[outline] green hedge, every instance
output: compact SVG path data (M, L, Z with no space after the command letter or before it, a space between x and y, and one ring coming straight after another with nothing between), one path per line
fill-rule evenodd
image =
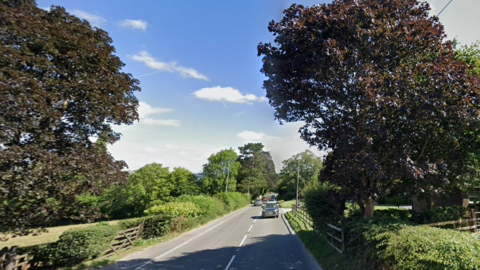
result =
M217 198L201 195L194 196L192 195L182 195L175 200L181 202L191 202L195 204L200 208L201 212L201 219L205 221L213 220L214 219L225 214L226 212L226 207L224 203Z
M231 193L219 193L214 195L214 198L216 198L223 202L225 204L227 212L230 212L250 204L250 199L248 195L243 193L233 192L229 192Z
M149 215L156 215L160 214L174 218L180 217L182 216L186 218L192 218L201 215L201 209L195 204L191 202L168 202L163 204L153 206L146 210L145 209L145 213Z
M84 228L71 229L64 232L59 238L57 242L28 247L23 248L23 250L34 256L31 262L38 269L53 269L62 267L75 265L85 260L91 259L100 256L103 251L105 251L119 230L119 226L103 225L97 225Z
M392 266L396 269L480 269L480 236L458 231L442 229L426 226L408 226L391 235L386 243L386 247L384 251L380 256L386 266Z

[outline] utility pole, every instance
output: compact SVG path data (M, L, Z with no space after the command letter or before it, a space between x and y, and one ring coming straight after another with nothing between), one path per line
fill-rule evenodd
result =
M226 187L226 193L228 193L229 176L230 166L230 162L231 162L229 159L228 164L227 176Z
M299 179L299 164L300 160L298 158L297 163L297 174L296 189L296 207L298 207L298 195Z

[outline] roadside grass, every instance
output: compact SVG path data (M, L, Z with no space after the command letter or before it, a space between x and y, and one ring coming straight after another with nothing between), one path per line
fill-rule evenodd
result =
M350 259L334 250L326 241L322 236L316 234L311 227L293 213L291 211L284 214L293 229L299 237L305 246L316 260L321 267L327 270L346 269L355 269L355 260Z
M35 245L53 242L56 242L61 234L65 231L74 228L79 228L97 225L98 223L93 223L70 225L65 226L51 227L47 228L48 232L42 233L40 235L34 236L30 235L26 236L11 237L6 241L0 241L0 249L4 247L8 247L16 245L20 247L30 246ZM109 221L108 220L107 224L113 225L118 224L119 220Z
M295 204L295 200L291 200L287 201L284 201L279 203L281 208L293 208L291 207Z

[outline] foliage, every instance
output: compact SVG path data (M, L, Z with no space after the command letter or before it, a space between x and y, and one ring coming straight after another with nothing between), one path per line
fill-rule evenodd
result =
M247 194L235 192L231 192L233 193L219 193L214 195L213 197L218 199L224 203L226 208L227 212L233 211L250 204L250 198Z
M278 176L275 169L275 165L271 156L270 152L264 151L262 151L263 156L265 164L264 171L263 169L263 174L267 182L267 187L272 191L271 189L276 188L278 183Z
M151 215L146 217L145 216L144 227L142 237L144 239L149 239L158 238L163 236L167 234L170 230L170 226L173 220L173 218L169 216L165 215Z
M426 269L430 270L441 269L480 269L480 259L478 255L480 251L480 238L477 234L473 234L424 226L416 226L414 227L406 227L399 230L394 234L391 234L386 244L386 248L380 257L384 261L384 265L392 266L396 269Z
M288 159L283 161L283 166L280 175L280 181L278 185L279 195L282 199L288 200L296 198L296 189L297 175L298 177L299 198L303 197L303 190L310 184L318 183L318 177L323 164L322 159L309 150L303 152L295 155Z
M202 212L200 208L193 202L169 202L162 204L153 206L144 211L149 215L160 215L172 218L174 218L182 216L186 218L193 218L197 216Z
M159 204L163 202L172 200L171 194L175 189L174 183L172 183L169 169L161 164L156 163L152 163L146 165L139 169L129 176L128 181L122 186L112 185L102 196L102 211L106 213L109 217L122 218L143 216L145 209L154 204ZM178 177L178 171L175 177Z
M119 228L116 226L104 225L98 226L99 225L82 228L67 230L62 234L57 242L39 245L25 248L25 251L34 256L31 263L37 265L37 269L55 269L60 267L71 266L79 263L85 260L94 258L100 255L108 246L115 236Z
M90 140L91 137L102 138L105 143L112 144L120 139L120 135L110 128L110 124L129 124L138 119L137 108L139 104L133 93L140 90L138 80L120 70L125 66L115 54L111 39L106 32L98 28L92 28L89 23L68 13L61 7L53 7L48 10L38 8L33 0L19 1L0 1L0 97L0 188L0 231L27 234L30 228L44 226L59 218L70 217L91 219L99 215L98 208L88 208L77 204L74 196L88 192L97 195L112 183L120 183L126 180L126 172L122 171L127 165L122 161L115 161L107 151Z
M200 195L195 196L187 195L183 195L175 199L176 202L191 202L197 205L201 212L201 218L206 221L211 220L226 213L225 204L217 198Z
M326 182L321 184L317 182L307 187L304 195L307 212L319 229L324 228L326 223L337 224L342 220L345 207L345 199L339 193L336 187Z
M264 192L268 185L268 183L265 177L264 173L266 165L265 157L262 151L264 147L262 143L249 143L239 147L240 154L238 158L241 165L238 177L239 184L238 185L238 190L242 192L249 193L253 197L260 195Z
M200 187L199 182L197 178L193 173L186 169L181 167L175 167L170 174L170 181L173 185L172 196L177 197L183 195L195 195L200 193Z
M430 223L434 223L446 221L451 221L458 220L461 218L467 218L470 214L470 209L460 206L449 206L447 207L436 207L430 210L426 210L423 214L423 223L427 224Z
M205 173L205 177L202 181L202 187L203 193L211 195L222 192L236 191L237 182L236 178L241 167L240 162L237 161L238 156L232 148L222 150L215 154L212 154L208 159L208 163L203 165L203 172Z
M456 177L471 172L470 155L477 150L477 131L480 127L479 109L479 78L468 71L472 69L461 61L455 61L452 42L444 42L445 34L437 17L428 17L429 4L415 0L393 1L366 0L362 1L335 0L330 4L322 4L309 7L294 4L284 12L284 18L279 22L272 21L268 28L275 36L275 43L258 44L258 54L264 56L262 72L269 78L263 83L270 103L275 109L275 116L281 123L303 121L305 125L300 129L301 137L311 145L332 151L325 161L321 179L338 184L347 197L355 197L365 218L373 217L374 199L392 188L404 189L412 194L417 191L434 192L452 186L464 185L464 180Z

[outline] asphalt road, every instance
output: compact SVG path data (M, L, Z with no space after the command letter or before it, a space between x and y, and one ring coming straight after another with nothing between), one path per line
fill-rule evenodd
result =
M248 269L295 269L316 270L321 269L316 263L295 234L282 214L279 218L261 218L261 207L254 207L250 206L234 212L230 214L164 243L158 244L143 251L132 254L113 264L103 268L103 270L116 270L123 269L142 270L165 269L202 269L206 270L215 269L235 270Z

